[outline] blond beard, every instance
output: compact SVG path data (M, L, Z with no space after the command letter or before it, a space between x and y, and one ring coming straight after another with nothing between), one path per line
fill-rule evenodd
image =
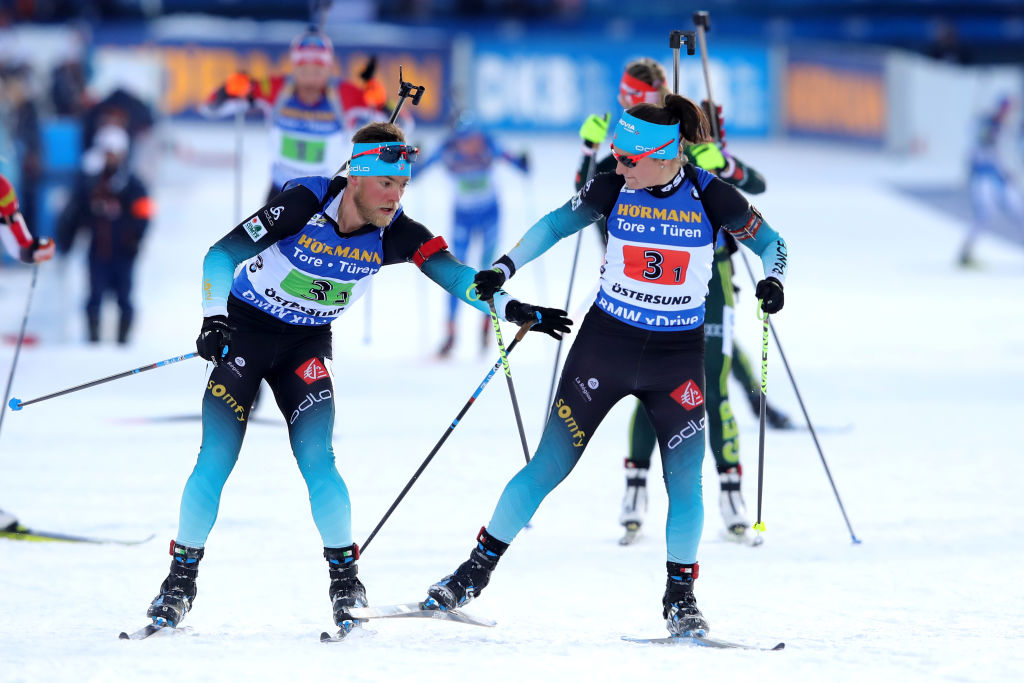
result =
M353 199L361 220L365 223L370 223L377 227L388 227L395 214L386 215L368 206L363 200L362 193L357 189L353 194Z

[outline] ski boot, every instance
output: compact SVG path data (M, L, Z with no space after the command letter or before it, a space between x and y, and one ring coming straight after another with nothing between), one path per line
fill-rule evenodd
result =
M170 547L172 561L169 574L160 587L160 593L152 602L147 612L147 617L151 618L156 625L161 626L177 627L190 610L197 593L196 579L198 570L198 564L204 554L204 548L191 548L172 541Z
M459 566L456 571L431 586L428 590L428 597L423 603L424 609L439 609L443 611L453 610L463 606L477 596L488 585L490 576L502 555L509 545L494 538L482 527L477 537L477 545L471 553L470 558Z
M720 511L725 527L722 533L724 539L734 542L755 546L759 545L763 542L763 538L752 530L748 521L744 501L741 491L742 465L738 465L719 472L720 484Z
M364 586L357 577L358 568L356 564L358 557L358 546L354 544L343 548L324 548L324 555L329 565L330 582L329 593L332 603L334 621L342 631L349 632L363 622L349 615L349 609L355 607L366 607L368 603Z
M626 475L626 487L619 521L625 528L625 534L620 540L620 545L628 545L634 542L637 538L647 510L648 502L646 485L648 468L639 467L633 462L627 459L625 463Z
M684 636L707 636L710 630L708 623L698 608L693 591L693 583L699 573L699 563L682 564L669 561L667 565L668 575L666 590L663 600L663 616L666 620L666 626L671 635Z
M0 509L0 531L15 532L19 526L17 517L12 514Z
M455 342L456 327L454 321L449 321L447 324L447 331L445 340L437 352L437 357L441 359L448 358L452 352Z
M766 404L766 422L772 429L783 430L795 429L795 426L789 416L774 407L770 404Z
M794 429L795 426L789 416L766 402L766 423L771 429L784 430ZM755 416L759 416L760 406L760 395L759 391L752 391L748 393L748 398L752 411Z

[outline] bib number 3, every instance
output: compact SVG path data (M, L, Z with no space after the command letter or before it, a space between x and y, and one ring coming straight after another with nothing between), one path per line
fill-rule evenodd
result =
M634 280L650 283L670 285L677 285L685 282L690 256L689 251L681 251L632 246L624 246L624 272L626 276Z

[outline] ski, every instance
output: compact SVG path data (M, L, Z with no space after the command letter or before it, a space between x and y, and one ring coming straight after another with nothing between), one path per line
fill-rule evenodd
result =
M372 607L352 608L347 611L351 616L358 619L395 618L427 618L445 620L485 627L495 627L497 622L492 620L473 616L456 610L425 609L420 602L387 605Z
M195 414L193 415L180 415L148 416L130 417L110 418L108 421L114 424L135 425L162 423L193 422L197 422L201 420L201 415ZM255 416L251 416L245 421L249 424L280 425L284 424L283 420L271 418L267 418Z
M131 540L65 534L31 529L18 524L18 525L0 530L0 538L8 538L16 540L48 542L60 542L102 544L114 544L128 546L139 545L154 539L155 533L143 539Z
M721 539L734 543L755 547L762 545L764 540L762 535L753 531L750 527L746 527L741 525L736 525L740 528L734 530L734 528L721 530Z
M621 636L622 640L633 643L650 644L683 645L688 645L720 649L736 649L770 651L776 651L785 649L785 643L780 642L771 647L763 647L701 636L686 636L674 635L669 637L651 638L641 638L629 636Z
M159 625L155 623L151 623L146 626L130 634L126 632L121 632L119 635L119 639L124 640L140 640L144 639L169 626Z
M365 628L358 622L348 628L340 627L336 633L332 634L325 631L320 634L320 642L325 643L343 642L341 641L369 637L377 632Z
M640 531L640 525L634 522L632 522L626 525L626 529L624 534L618 541L619 545L630 545L634 543L639 539Z

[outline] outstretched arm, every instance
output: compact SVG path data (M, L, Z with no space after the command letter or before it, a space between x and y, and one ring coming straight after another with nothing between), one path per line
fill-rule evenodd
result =
M474 284L474 277L477 271L457 260L450 252L446 249L435 254L425 261L421 267L422 272L434 282L456 297L485 313L490 311L488 304L478 296ZM494 299L495 309L502 319L508 320L505 309L511 298L506 292L500 290L495 293Z
M203 316L227 315L227 300L234 277L235 268L244 261L255 256L279 240L300 230L319 208L319 201L313 191L300 185L290 188L272 198L270 202L254 213L219 240L209 249L203 263ZM270 213L271 205L275 210L276 219Z

